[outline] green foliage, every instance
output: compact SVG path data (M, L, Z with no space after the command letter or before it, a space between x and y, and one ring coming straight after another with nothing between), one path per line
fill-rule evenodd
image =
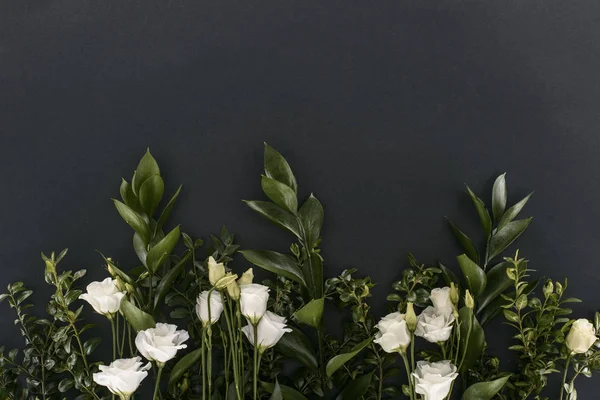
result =
M423 308L430 304L429 298L430 292L437 285L442 269L418 263L415 257L410 253L408 257L409 267L402 270L402 278L392 284L392 288L396 293L388 294L387 300L393 302L398 302L397 310L405 310L407 302L411 302L415 305Z

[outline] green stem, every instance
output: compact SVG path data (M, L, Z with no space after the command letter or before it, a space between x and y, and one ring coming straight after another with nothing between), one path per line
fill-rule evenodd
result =
M473 322L473 314L472 310L469 310L469 326L467 332L467 334L464 347L462 353L462 355L460 363L457 367L460 372L461 369L463 364L466 357L467 350L472 330Z
M202 330L201 341L201 362L202 384L202 399L205 400L206 398L206 372L205 351L205 329L203 326Z
M563 373L562 382L560 390L560 400L562 400L565 391L564 386L565 385L569 367L572 356L570 353L566 360L566 362L565 369Z
M254 356L253 387L253 400L257 400L257 393L258 371L258 331L257 327L258 325L256 322L255 324L251 324L253 325L254 335Z
M409 387L410 393L410 399L413 400L415 399L415 395L413 385L413 379L411 373L412 372L410 368L409 361L405 351L403 351L400 353L403 359L405 367L408 380Z
M242 327L241 308L239 298L236 302L236 315L238 323L237 329L238 337L238 349L239 363L240 373L239 371L240 379L240 400L244 399L245 393L245 369L243 333L241 329Z
M235 329L233 322L232 308L230 302L228 302L223 294L221 294L223 305L224 303L224 311L230 340L231 344L231 350L230 352L232 360L233 367L234 383L236 390L236 394L239 400L242 400L242 396L240 390L240 370L238 362L238 355L237 330L241 330L239 326ZM226 370L227 373L227 367Z
M156 400L160 398L160 381L164 364L160 363L158 365L158 372L157 376L156 381L154 392L153 399Z
M116 358L117 350L117 335L115 323L114 318L116 317L112 316L109 319L111 324L112 336L113 362Z

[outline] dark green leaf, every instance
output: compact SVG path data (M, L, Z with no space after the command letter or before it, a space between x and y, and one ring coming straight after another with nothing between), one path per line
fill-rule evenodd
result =
M150 239L150 233L148 225L141 215L140 215L132 209L123 203L113 198L113 201L117 210L126 223L132 227L140 236L144 243L148 243Z
M464 254L457 257L458 262L465 277L469 288L473 296L477 297L483 292L486 286L487 280L486 274L483 270L468 257Z
M485 346L485 337L484 332L476 317L473 314L467 307L462 307L459 311L459 318L461 322L460 328L461 352L466 347L466 355L461 370L463 372L473 367L477 361L479 361L481 354ZM469 326L472 326L471 330L469 336ZM473 321L471 324L471 316Z
M489 256L488 261L499 255L514 241L523 233L530 223L532 218L528 218L511 222L505 225L502 229L497 231L490 240L489 251Z
M156 235L156 232L160 231L166 222L177 199L179 195L182 188L181 184L177 190L163 210L156 225L154 234Z
M146 261L148 252L147 249L147 245L143 240L140 235L136 232L133 236L133 247L139 260L141 261L143 265L147 267L147 263Z
M507 174L505 173L497 177L494 183L492 193L492 210L495 222L499 220L503 214L506 206L507 200L507 192L505 176Z
M439 267L442 272L442 276L444 280L448 286L452 283L459 284L459 280L457 276L455 275L453 271L448 268L440 262L437 263Z
M319 298L323 297L323 261L321 257L318 253L314 252L310 252L309 257L304 261L303 269L304 277L307 283L307 286L311 294L312 298Z
M276 380L274 388L272 393L270 397L270 400L284 400L283 397L282 393L281 388L278 381Z
M296 193L289 186L263 175L261 179L261 184L263 191L273 202L295 214L298 206Z
M174 388L186 371L196 364L201 358L202 354L202 349L196 349L183 357L176 363L171 372L169 378L169 383L168 385L170 389Z
M503 292L513 285L513 281L509 279L506 273L506 269L511 266L509 262L501 262L493 267L487 272L486 287L483 293L479 296L477 314L478 314L489 304Z
M171 289L172 285L175 280L183 271L185 266L189 260L191 256L191 252L188 251L181 259L178 263L173 266L162 278L159 283L156 289L156 296L154 300L154 308L156 308L160 302L169 291Z
M265 175L282 183L288 186L297 192L297 183L291 168L283 156L269 145L265 143L264 160Z
M509 376L504 377L500 378L493 381L483 382L476 383L472 385L465 391L463 395L462 400L490 400L501 390L508 380Z
M133 193L132 186L124 179L123 179L120 187L120 191L121 197L124 203L129 207L138 212L142 211L137 196Z
M133 285L134 284L134 280L126 273L119 268L119 267L106 257L101 252L97 252L103 257L104 260L119 277L125 281L125 282Z
M90 355L100 343L102 339L98 338L93 338L86 341L83 346L85 354Z
M329 378L340 368L348 361L360 353L360 351L370 344L373 338L371 337L358 344L349 352L340 354L335 356L328 361L326 367L326 373Z
M146 260L148 268L154 274L162 264L168 257L172 252L174 248L177 244L179 240L180 236L180 229L178 225L161 240L149 250Z
M124 316L132 327L138 332L144 330L155 327L156 323L153 317L149 314L141 310L133 304L124 298L121 303L120 309Z
M474 262L479 265L479 256L478 252L471 239L465 234L455 225L449 220L448 221L458 242L464 250L466 255Z
M135 171L134 177L132 183L134 193L139 195L139 191L143 183L149 178L155 175L160 175L160 170L157 163L150 153L148 148L146 152L140 161Z
M320 298L318 299L313 299L295 312L293 315L294 319L301 323L317 328L320 326L323 314L324 302L324 298Z
M506 211L498 223L497 230L501 230L504 226L510 222L518 215L530 198L533 193L531 193L523 199L511 207Z
M358 400L364 395L365 395L371 383L372 378L374 371L368 373L360 376L349 382L342 391L337 397L336 400Z
M286 255L272 251L264 250L240 250L239 252L251 263L266 270L285 277L300 283L306 286L306 283L300 269L297 265L295 260Z
M156 209L162 198L164 191L164 183L162 179L159 175L155 175L148 178L141 186L139 192L139 197L140 203L143 209L150 218Z
M309 198L304 202L299 211L299 217L304 229L305 236L303 239L307 248L311 249L315 246L315 242L319 239L324 217L324 210L318 199L311 194Z
M483 229L487 237L491 236L492 224L491 217L482 200L476 196L468 186L466 186L467 191L475 207L477 212Z
M292 388L284 385L280 385L281 392L284 400L307 400L303 394ZM273 393L276 384L264 382L261 381L260 384L263 389L269 393Z
M318 366L317 360L314 349L309 339L299 330L290 326L292 331L285 334L276 345L276 350L289 357L291 357L301 362L305 366L315 371L317 370Z
M274 203L266 201L245 201L248 206L277 225L286 229L295 235L299 238L302 237L296 216Z
M63 393L69 391L74 385L74 381L70 378L65 378L59 382L58 387L59 392Z

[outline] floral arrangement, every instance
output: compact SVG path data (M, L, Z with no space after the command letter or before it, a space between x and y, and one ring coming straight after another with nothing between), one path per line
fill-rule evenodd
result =
M68 251L42 256L45 265L44 280L54 288L43 317L31 313L31 291L21 282L11 283L0 297L16 312L15 323L26 341L22 349L0 350L0 399L122 399L145 398L160 399L336 399L340 400L398 398L433 400L546 399L576 399L575 379L600 369L599 314L592 320L570 318L566 304L579 301L566 296L567 282L532 277L529 263L515 251L508 257L502 257L527 228L532 218L516 219L531 196L507 208L506 175L498 176L493 186L490 211L469 187L465 188L482 226L481 249L451 221L450 228L464 252L456 257L457 268L419 263L411 254L400 278L389 287L390 313L381 318L372 314L368 301L376 285L354 268L327 279L320 244L325 210L313 194L300 203L296 179L285 157L266 144L261 185L268 200L246 201L247 206L282 229L292 239L288 253L241 248L226 227L207 244L173 227L168 220L182 187L163 203L164 185L159 166L148 150L129 181L120 182L120 200L113 200L117 212L133 231L133 248L141 265L126 267L103 255L108 277L102 281L82 284L86 271L62 270L60 263ZM508 350L517 361L515 368L487 351L485 326L499 317L514 331L513 343ZM112 356L94 352L102 339L94 335L95 326L85 322L85 314L92 310L104 316L112 329ZM257 283L250 265L264 270L269 279ZM340 322L341 329L327 330L326 316ZM561 385L548 385L550 375L561 379Z

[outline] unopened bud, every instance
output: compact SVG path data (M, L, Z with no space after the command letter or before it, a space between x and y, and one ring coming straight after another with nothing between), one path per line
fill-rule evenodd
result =
M543 293L546 298L550 296L550 294L552 294L554 290L554 286L552 280L548 279L545 284L543 288Z
M469 290L467 289L465 293L465 304L467 308L472 310L474 307L474 300Z
M227 291L230 297L234 300L238 300L240 297L240 288L237 282L233 281L231 283L227 285Z
M459 300L459 291L455 284L452 282L451 281L450 288L450 299L453 305L455 306L458 304Z
M253 270L254 269L250 268L249 269L245 271L239 279L237 283L237 284L241 286L241 285L252 284L253 282L254 275L253 274Z
M407 306L407 310L405 315L405 319L408 330L412 332L416 329L417 323L417 317L415 313L413 303L408 301Z
M237 274L235 274L227 273L215 283L214 287L218 290L221 290L226 288L230 283L234 282L238 278Z

